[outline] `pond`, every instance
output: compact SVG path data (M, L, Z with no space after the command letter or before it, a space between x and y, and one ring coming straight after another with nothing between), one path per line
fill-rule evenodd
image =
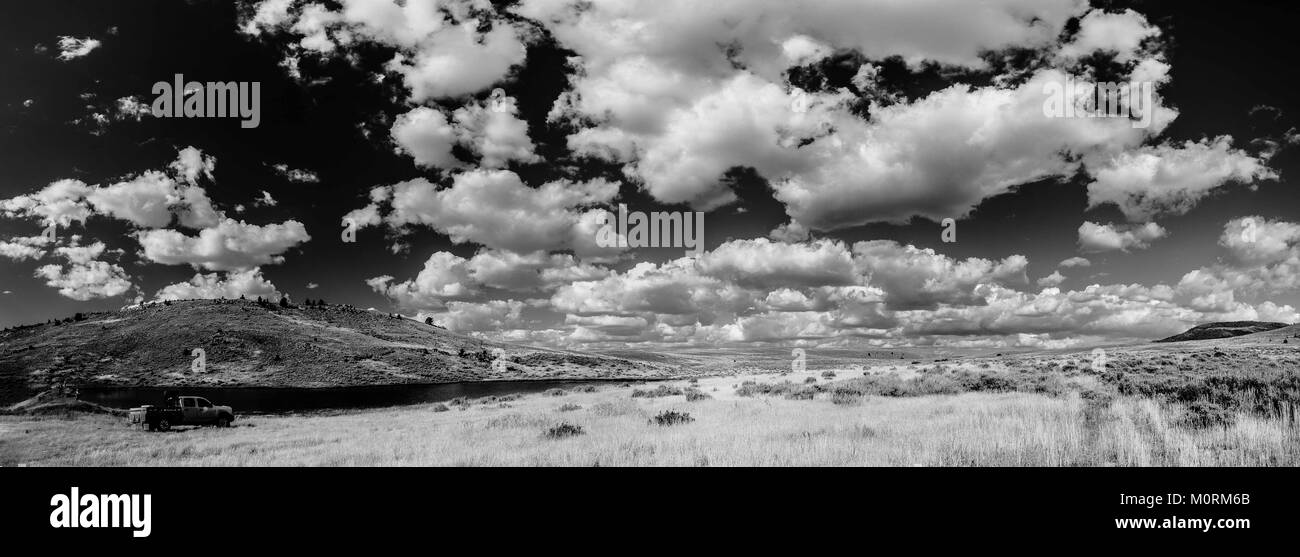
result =
M585 386L621 384L625 380L520 380L516 381L486 381L431 384L416 384L315 388L243 387L133 387L87 386L78 389L78 399L114 408L130 408L146 404L161 405L165 393L181 396L198 396L206 398L214 404L231 406L236 414L308 411L313 410L369 408L448 401L460 397L472 398L537 393L556 388L568 390Z

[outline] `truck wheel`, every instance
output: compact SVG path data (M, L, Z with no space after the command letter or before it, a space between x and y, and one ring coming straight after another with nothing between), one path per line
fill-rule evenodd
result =
M220 428L225 428L230 426L231 422L230 418L226 417L227 416L223 416L218 418L216 422L216 426Z
M169 431L170 427L169 419L162 418L157 421L156 426L156 430L164 432Z

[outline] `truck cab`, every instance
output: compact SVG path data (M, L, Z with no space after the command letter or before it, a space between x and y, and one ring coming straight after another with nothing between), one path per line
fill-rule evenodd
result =
M212 403L205 398L192 396L179 397L179 405L181 409L184 423L215 423L218 418L218 412Z

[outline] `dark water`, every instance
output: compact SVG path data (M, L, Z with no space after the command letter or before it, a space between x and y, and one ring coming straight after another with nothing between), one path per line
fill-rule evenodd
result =
M537 380L533 381L489 381L434 384L393 385L326 388L208 387L81 387L78 392L78 399L114 408L128 408L148 404L161 405L165 391L175 395L204 397L214 404L231 406L236 413L264 413L335 409L368 408L447 401L460 397L475 398L516 394L538 393L554 388L570 390L581 386L619 384L625 381Z

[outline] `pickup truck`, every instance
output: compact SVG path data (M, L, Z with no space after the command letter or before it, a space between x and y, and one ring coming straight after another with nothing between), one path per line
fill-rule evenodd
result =
M231 407L214 405L205 398L193 396L166 397L163 406L144 405L144 406L129 409L129 420L133 426L146 428L150 431L166 431L175 425L215 425L219 427L229 427L235 416Z

